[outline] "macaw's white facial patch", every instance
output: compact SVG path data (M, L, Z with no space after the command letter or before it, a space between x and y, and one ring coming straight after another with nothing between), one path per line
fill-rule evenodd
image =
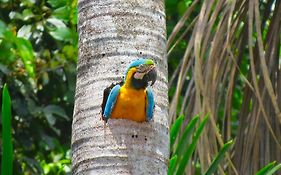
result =
M138 65L137 71L134 75L134 78L137 79L143 79L143 78L145 75L146 74L150 72L151 70L155 68L155 65L140 65L139 67Z
M137 79L143 79L143 77L146 73L145 72L141 73L142 72L137 72L134 74L134 78Z

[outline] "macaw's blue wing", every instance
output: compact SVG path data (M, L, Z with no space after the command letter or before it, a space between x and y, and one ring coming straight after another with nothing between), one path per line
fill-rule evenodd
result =
M149 121L153 118L154 108L155 104L154 103L154 98L152 90L150 87L148 87L146 93L146 120Z
M110 92L110 93L107 99L103 115L103 119L104 119L106 123L108 119L109 119L113 109L117 100L118 94L119 96L119 91L121 86L118 84L119 85L115 85Z

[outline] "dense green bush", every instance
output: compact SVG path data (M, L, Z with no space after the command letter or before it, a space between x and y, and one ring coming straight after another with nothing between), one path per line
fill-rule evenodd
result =
M9 88L12 100L12 112L13 116L12 120L14 151L14 174L21 174L63 174L70 171L70 152L71 122L74 99L77 52L77 34L76 30L77 18L77 1L67 0L50 0L46 1L40 0L30 0L16 1L2 0L0 3L0 87L7 83Z

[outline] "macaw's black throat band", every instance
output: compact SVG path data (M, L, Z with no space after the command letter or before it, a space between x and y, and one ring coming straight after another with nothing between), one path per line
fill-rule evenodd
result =
M151 69L148 73L144 75L142 79L138 79L134 78L134 74L132 77L132 86L136 89L145 89L149 84L150 81L151 83L151 87L154 84L157 78L157 73L154 67L153 69Z

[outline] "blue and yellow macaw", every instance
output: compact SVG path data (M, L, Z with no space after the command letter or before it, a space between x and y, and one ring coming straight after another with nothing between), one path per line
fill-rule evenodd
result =
M127 119L139 122L149 121L153 118L154 106L154 99L152 89L148 86L151 81L151 86L155 83L157 76L155 65L152 59L139 59L132 62L128 67L126 71L123 84L121 83L116 85L112 84L112 86L108 88L104 91L104 98L102 108L102 118L106 123L109 118L122 119Z

